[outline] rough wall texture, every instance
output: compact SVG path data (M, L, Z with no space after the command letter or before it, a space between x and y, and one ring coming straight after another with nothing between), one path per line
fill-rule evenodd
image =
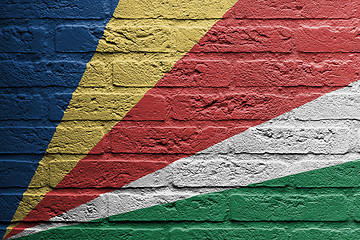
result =
M52 1L5 0L0 3L2 11L0 15L0 132L1 136L0 155L0 232L5 238L46 239L360 239L360 162L359 122L360 118L360 30L360 1L356 0L154 0Z

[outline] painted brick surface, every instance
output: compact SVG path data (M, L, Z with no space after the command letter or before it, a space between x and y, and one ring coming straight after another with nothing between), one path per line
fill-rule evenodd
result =
M336 195L329 195L312 197L304 195L300 196L294 195L284 195L280 196L276 195L272 195L268 196L264 195L248 195L244 196L240 195L232 195L230 205L231 219L239 221L325 221L323 222L332 221L345 221L348 219L347 212L347 208L348 204L344 196ZM237 207L242 206L242 209Z
M221 0L155 0L151 1L127 0L82 1L56 0L45 1L3 0L0 5L0 108L0 234L2 238L40 239L203 239L360 239L360 177L359 102L360 50L359 29L360 3L356 0Z

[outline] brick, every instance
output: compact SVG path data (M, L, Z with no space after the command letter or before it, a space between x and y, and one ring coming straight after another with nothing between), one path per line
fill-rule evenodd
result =
M174 186L179 187L233 187L246 186L252 183L268 180L281 176L281 174L287 167L286 163L270 161L240 161L218 160L197 160L195 156L186 161L186 159L177 161L172 164L172 182Z
M121 22L117 25L114 24L108 25L103 37L99 42L97 50L99 52L120 52L124 53L135 52L145 52L168 53L179 52L186 53L207 33L208 28L204 27L170 26L150 26L146 25L140 26L121 26Z
M351 134L350 130L345 128L328 128L324 127L314 128L290 128L273 126L275 127L255 127L248 130L244 133L231 139L229 142L230 149L234 150L237 153L287 153L291 154L300 153L331 154L342 154L347 152L351 149L351 145L354 140L354 134Z
M235 195L237 194L231 196L230 210L232 220L241 221L318 221L322 222L335 221L346 221L349 217L347 212L349 203L345 197L341 195L319 195L315 196L305 195L289 195L285 194L281 195Z
M173 31L170 27L164 26L143 26L139 27L135 26L122 26L116 27L112 26L108 26L104 33L103 38L99 42L97 49L97 51L102 52L170 52L174 51L175 40L174 36Z
M167 204L154 206L152 210L144 209L141 214L137 211L109 217L109 221L223 221L227 215L227 201L224 195L220 194L208 194L201 197L197 196L190 198L185 201L179 201Z
M348 240L352 239L353 232L349 229L341 229L337 230L333 229L317 228L313 228L309 229L297 229L293 231L290 235L292 239L296 240L311 239L315 240L332 239L348 239Z
M103 129L100 127L90 127L84 126L82 127L59 127L56 129L56 133L53 138L46 151L48 153L58 153L63 154L67 153L72 154L88 154L88 151L93 148L93 144L92 140L94 135L99 136L104 136ZM98 147L93 152L94 154L98 154L104 151L102 148Z
M30 0L13 0L9 1L2 1L0 4L0 8L3 9L3 13L0 17L1 18L21 19L34 18L73 19L103 19L105 16L106 10L105 6L107 1L100 2L96 2L92 0L64 0L58 1L54 0L46 1L39 1L35 2Z
M344 120L351 119L360 120L360 110L359 106L360 102L360 94L344 93L332 93L324 96L314 101L303 106L295 111L290 115L297 119L304 121L323 120ZM313 110L316 109L316 111Z
M163 78L166 73L170 72L174 64L175 63L168 60L161 61L121 61L113 62L113 83L115 86L130 87L152 87L159 81Z
M264 228L215 228L191 228L187 229L177 228L173 228L170 232L170 239L175 240L187 240L210 239L277 239L282 240L288 239L286 233L285 229L279 228L272 228L268 229Z
M357 15L358 5L356 1L346 0L333 1L321 0L275 0L271 1L259 0L247 0L236 3L237 7L233 10L236 18L265 19L306 19L310 18L317 19L336 19L341 18L348 19Z
M18 187L27 188L32 177L32 176L37 168L37 164L33 162L24 161L6 160L0 160L0 176L1 174L0 183L0 187L5 188L14 187Z
M192 52L285 52L283 53L290 52L293 48L293 32L291 29L284 27L243 27L227 26L227 27L215 25L209 31L192 50Z
M56 28L55 41L55 48L57 52L90 52L95 51L97 44L102 33L101 29L95 27L91 28L87 26L81 25L62 25Z
M31 62L9 61L2 61L0 71L0 87L20 87L45 86L49 86L51 83L51 73L47 71L47 67L45 63L37 62L38 63Z
M161 81L157 86L194 87L228 87L231 83L231 78L228 72L233 72L229 61L219 60L208 60L186 59L186 58L176 63L174 67L171 72L167 73Z
M147 95L143 97L143 95L117 94L110 93L110 94L105 93L103 94L95 93L97 94L73 94L71 104L67 109L67 114L63 116L61 109L65 109L67 103L70 98L69 94L55 94L49 113L51 120L61 120L65 121L74 120L115 120L120 121L126 116L126 121L147 121L155 120L157 121L165 119L167 108L167 104L162 96ZM141 111L135 106L140 99L148 104L150 109L156 106L153 111L146 111L148 112Z
M196 94L176 95L171 98L171 110L170 115L173 119L183 121L188 120L211 121L238 120L269 120L269 112L272 112L275 107L281 108L277 112L287 112L287 109L290 108L288 98L280 95L277 96L273 94L237 93L231 94Z
M193 127L123 127L125 128L115 127L110 133L109 137L110 151L114 153L159 153L174 154L179 153L183 154L196 153L201 150L207 148L207 144L204 140L215 134L218 136L225 136L226 129L220 128L210 127L200 130Z
M26 154L30 153L37 154L43 154L47 146L43 139L50 139L54 132L56 128L41 128L13 127L11 128L0 128L0 134L1 138L0 145L0 153L5 153Z
M124 7L116 9L114 13L114 18L133 18L137 19L150 18L181 19L200 19L198 20L213 18L222 18L221 13L226 12L226 10L234 4L234 1L229 0L217 2L217 1L204 0L198 1L181 1L171 0L163 1L165 0L146 1L146 2L139 0L126 0L123 4Z
M316 53L327 52L332 53L341 52L348 53L355 52L359 52L359 48L360 40L358 37L359 33L357 29L345 27L341 27L333 28L329 26L313 27L307 26L303 26L296 32L296 47L298 51L303 52L311 52Z
M50 165L50 186L55 187L55 186L63 188L120 188L129 183L136 180L140 177L166 166L166 162L146 161L138 161L130 160L132 161L120 160L87 160L85 161L61 161L52 161ZM58 178L59 174L64 176L68 173L70 175L63 179L61 183L58 183ZM103 180L107 178L107 182ZM81 178L77 177L81 175Z
M0 33L0 48L2 52L11 53L30 53L43 52L44 49L49 49L49 34L45 28L37 27L30 27L14 26L9 27L5 27L1 28Z
M358 71L355 63L350 61L341 61L331 60L317 63L298 60L279 61L271 60L272 61L264 60L242 61L240 60L236 62L232 76L233 76L234 85L242 87L257 86L312 86L316 87L331 86L347 86L351 82L355 81L357 77L356 72Z
M0 95L0 110L1 114L0 116L0 120L38 120L43 118L44 106L43 100L40 95L30 95L24 94L20 95L12 94L6 94Z
M47 87L51 86L72 87L77 87L78 83L77 79L80 80L81 76L85 70L86 64L82 62L72 61L46 61L36 62L4 61L0 62L1 66L0 71L0 87Z

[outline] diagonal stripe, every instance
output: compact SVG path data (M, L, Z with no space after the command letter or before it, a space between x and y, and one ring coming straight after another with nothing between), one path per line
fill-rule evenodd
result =
M63 120L59 125L48 147L47 153L40 162L40 165L47 166L54 158L60 161L64 159L64 153L78 153L77 160L67 163L67 170L58 174L52 182L60 182L65 175L75 166L77 162L85 156L117 122L121 120L125 115L164 74L173 64L192 48L216 21L235 4L235 0L215 1L207 1L209 8L202 8L203 1L194 2L189 6L185 6L181 3L164 7L161 1L154 1L151 5L160 15L165 16L171 11L178 14L188 16L188 11L192 12L196 9L202 9L204 16L210 19L199 26L193 27L180 24L170 27L164 27L155 19L145 20L145 26L130 27L131 32L138 32L140 41L136 36L129 36L121 37L123 33L129 32L129 28L121 24L121 20L111 19L97 49L97 53L93 57L87 67L78 89L74 92L73 97L64 115ZM168 47L175 43L176 39L176 47L179 53L170 55L170 61L165 68L154 68L145 88L120 88L117 93L124 96L106 109L121 109L109 119L106 115L104 122L80 122L71 120L88 120L89 104L81 96L84 87L102 87L105 82L109 81L109 73L110 62L125 60L117 55L102 54L108 52L148 51L157 52L169 52ZM46 168L38 168L28 188L23 197L13 218L14 222L22 220L41 200L45 194L51 190L50 188L32 189L32 186L38 186L42 179L49 177ZM136 57L145 64L146 68L139 68L139 71L133 72L133 64L124 65L120 68L114 67L114 75L125 76L127 81L137 79L147 72L149 65L145 62L152 62L155 57L144 54ZM114 16L121 18L122 14L131 13L134 5L132 1L120 1L115 11ZM134 14L147 16L148 4L140 1ZM97 108L109 100L108 96L102 102L98 102L91 106ZM146 39L140 37L145 31L154 38ZM128 38L139 41L133 45L129 44ZM119 82L114 85L127 86L128 82ZM164 42L162 36L172 36ZM7 235L14 225L12 224L7 230ZM105 89L104 93L111 90L114 94L113 89ZM145 47L141 49L136 49L140 45ZM112 40L117 39L114 45ZM70 144L76 147L69 148ZM100 118L105 114L101 113Z
M287 88L282 93L283 97L277 97L278 89L271 89L263 99L255 94L245 95L234 94L229 96L229 93L221 98L226 100L230 99L247 107L255 105L260 105L264 102L270 102L264 108L256 109L256 115L252 109L248 115L254 118L250 120L259 120L249 122L239 119L240 127L236 129L230 129L227 131L217 126L213 128L205 128L206 123L202 125L203 129L186 129L182 128L168 129L165 133L158 129L144 129L135 127L130 135L123 131L126 127L125 123L121 122L105 138L112 140L112 137L117 136L130 139L130 146L136 147L137 138L143 134L146 138L153 139L166 143L169 139L173 141L176 136L182 139L190 139L190 144L180 145L170 149L156 148L139 148L139 151L143 151L146 153L182 153L193 154L229 137L234 135L262 122L266 121L316 98L325 93L337 89L338 87L333 88L320 89L302 89L295 94ZM180 97L178 108L181 114L172 116L178 120L197 120L203 116L187 110L192 105L196 105L198 101L206 107L211 106L207 112L202 114L216 116L220 119L227 120L228 114L217 113L217 109L211 108L214 103L222 101L218 99L218 96L194 96L199 93L190 91L187 95ZM288 52L291 48L291 44L287 41L291 36L291 32L284 29L267 29L261 29L261 37L268 35L273 40L273 44L268 42L266 45L256 46L244 45L243 41L234 40L234 50L239 51L280 51ZM232 49L225 45L212 44L206 45L205 42L211 42L214 36L218 35L224 31L225 27L220 27L207 35L208 38L193 48L195 52L200 50L213 51L220 49L227 51ZM77 166L58 186L66 187L69 184L83 184L85 183L77 180L81 179L79 175L80 170L86 166L81 162ZM133 110L126 116L135 117L151 104L144 98L138 103L137 114L133 114ZM117 143L117 145L110 146L112 152L120 153L128 151L126 144L120 141L111 141ZM159 167L149 162L145 162L142 166L144 170L137 178L150 172ZM160 89L150 89L148 96L154 95L158 95L169 98L174 93L168 92L162 93ZM91 153L97 153L102 149L107 146L108 142L102 140L93 150ZM180 158L180 156L168 155L165 159L167 164ZM50 198L42 202L43 205L38 208L40 211L51 203L51 194L49 194ZM128 179L120 182L119 188L133 179ZM89 155L84 162L91 162L93 156ZM28 221L37 217L35 213L27 219ZM240 114L236 111L234 115L230 114L231 119ZM239 113L246 116L247 112L241 109ZM336 82L337 85L344 85L348 79L344 82ZM220 127L234 127L226 123ZM75 205L82 202L79 202L69 206L71 208ZM59 212L64 211L60 205ZM243 32L238 29L234 32ZM297 94L301 94L295 98L293 98ZM85 176L87 180L93 180ZM255 35L250 38L257 38Z
M284 119L294 118L301 119L305 117L316 120L333 120L358 118L357 114L359 108L357 104L349 104L348 98L357 98L357 94L353 94L360 82L355 83L351 87L338 90L323 96L272 120L250 129L242 133L215 145L195 155L178 161L127 185L126 188L103 194L89 202L49 220L51 222L66 221L75 222L88 221L149 207L159 204L167 203L189 198L195 195L221 191L227 188L241 187L277 178L340 164L360 158L358 153L331 156L323 155L293 156L291 161L286 162L281 159L261 157L251 159L238 156L224 160L219 159L218 154L228 146L243 143L242 149L246 152L253 151L253 131L259 129L277 129L281 126L286 128L289 124L284 124ZM333 139L328 139L326 145L321 141L314 141L310 143L302 142L302 154L316 148L322 153L346 145L346 141L339 141L338 136ZM153 187L155 183L161 184L157 186L174 186L178 189L154 190L139 195L132 192L131 188ZM47 223L29 229L15 237L25 236L35 231L43 231L57 226ZM100 209L104 202L107 209L103 214L97 215L102 210L94 211L96 214L82 215L90 205ZM287 151L292 153L301 150L296 142L287 141L286 144L290 147ZM292 120L291 127L302 131L307 130L301 123ZM283 143L279 140L273 149L274 153L284 153L284 147L276 147ZM185 191L177 190L189 185L195 189L203 188L200 191ZM351 136L346 132L347 140L357 136ZM356 127L356 123L346 127L349 128ZM260 142L260 145L266 146L266 142ZM334 126L329 126L332 131ZM323 125L323 129L328 128ZM310 145L312 149L308 149Z
M207 109L206 116L217 117L223 120L230 120L237 119L237 126L229 125L227 121L219 121L218 125L214 127L202 126L201 130L167 126L144 128L135 127L129 128L129 123L127 117L139 116L151 113L148 107L152 105L147 101L154 99L145 97L133 108L125 118L114 127L90 153L95 153L106 146L116 153L123 153L132 152L162 154L162 164L151 161L125 161L121 167L114 167L113 161L99 161L91 154L82 160L78 164L56 187L62 188L73 187L79 188L94 187L110 187L119 188L139 178L164 167L164 166L185 156L179 153L191 154L196 153L237 134L245 131L249 128L271 119L315 99L333 89L313 89L309 88L301 90L295 98L292 91L282 91L280 98L277 90L269 88L265 96L266 101L257 95L252 93L244 95L230 95L229 100L231 104L241 101L247 102L246 108L240 104L234 104L241 106L240 110L235 110L235 114L218 115L218 107ZM87 190L90 195L76 199L71 196L62 196L61 201L63 205L55 205L50 213L61 213L85 203L105 192L112 191L108 189L94 190ZM42 215L37 213L45 213L57 200L58 191L52 191L44 199L24 220L29 221L46 221L56 215ZM193 102L186 102L197 93L197 89L193 90L189 89L186 96L179 96L182 104L179 109L183 111L178 117L186 117L187 124L195 125L199 117L195 114L186 112L193 108ZM146 139L160 139L164 139L168 142L179 142L176 146L164 144L168 148L160 148L146 147L138 148L137 143L141 141L146 144ZM176 64L174 68L168 75L177 82L175 76L183 76L175 71L183 71L192 58L191 53ZM148 91L149 96L161 96L168 99L174 94L166 88L156 87ZM219 102L218 96L207 94L207 102ZM354 79L340 79L337 85L341 85ZM98 181L106 176L114 181ZM161 86L167 80L167 76L157 84ZM186 141L177 141L179 136ZM161 107L157 107L154 111L161 111ZM223 150L225 147L214 146ZM252 121L241 120L251 118ZM124 174L124 168L129 170ZM328 81L324 77L321 81ZM222 99L228 100L226 95ZM215 100L210 98L215 96Z
M149 96L160 96L164 98L171 98L174 94L171 89L162 88L167 81L182 77L173 72L182 72L189 60L193 59L192 54L187 54L185 58L176 64L174 70L165 76L161 82L147 92L148 97L142 98L134 108L130 110L123 120L119 123L91 150L89 154L96 154L110 145L111 152L118 153L127 153L131 150L138 149L139 153L151 153L160 154L169 153L174 155L165 155L163 160L166 165L183 157L175 154L184 153L190 155L203 150L225 139L244 131L248 128L269 120L292 109L300 106L328 92L350 83L354 79L336 79L334 88L299 88L295 94L291 89L281 89L281 98L278 88L266 88L266 94L258 95L252 92L244 94L234 94L226 91L223 96L214 95L198 96L198 89L190 88L185 96L177 96L179 114L173 116L174 119L185 120L189 123L201 120L202 116L188 110L200 104L200 108L206 108L205 116L216 116L218 120L238 120L236 129L226 121L220 121L218 126L208 127L205 122L200 130L186 127L152 128L133 127L129 132L126 120L132 120L138 116L149 114L148 109L154 99ZM260 41L255 41L258 45L244 45L240 38L234 40L233 48L237 51L253 51L257 49L265 51L270 49L280 51L289 51L292 32L268 28L262 30L262 35L267 34L267 44L263 45ZM32 221L46 220L54 216L84 203L108 190L101 189L93 192L93 196L89 196L75 201L72 197L63 197L62 201L68 203L57 207L56 211L50 213L41 217L37 212L43 212L53 203L56 191L48 193L42 202L23 220ZM78 186L98 186L98 177L84 175L84 169L92 168L89 164L93 159L94 155L88 155L56 186L61 187ZM224 29L220 20L212 29L193 49L191 53L195 53L201 49L206 49L210 50L222 48L227 49L227 46L212 44L212 36L224 34ZM143 169L134 174L130 173L131 178L127 178L115 182L119 184L111 187L121 187L130 182L163 167L163 165L144 161L138 169ZM181 143L170 148L137 148L138 141L145 139L152 141L169 141ZM228 99L231 104L242 107L235 110L235 114L218 113L218 106L212 108L213 103L221 102ZM103 165L98 171L100 177L112 167ZM164 105L156 107L156 112L150 115L155 116ZM128 140L124 142L115 139L120 137ZM175 138L186 139L184 144ZM123 172L114 172L115 177ZM243 120L246 116L253 121ZM221 72L218 67L214 72ZM319 80L328 81L325 78ZM273 39L270 43L268 39Z
M66 238L77 239L87 239L86 236L97 236L101 239L110 239L123 231L129 232L128 228L135 229L138 225L143 231L149 228L149 224L141 224L152 220L151 229L157 229L154 224L155 218L161 225L158 231L154 232L147 230L147 239L158 239L156 235L152 235L170 228L185 228L191 231L193 227L189 222L207 221L206 238L196 234L193 239L208 239L210 232L208 228L216 230L218 225L223 229L234 227L233 222L227 220L226 202L230 201L231 220L248 221L280 221L283 228L287 221L298 222L303 222L308 229L311 221L323 221L322 225L329 221L334 227L334 221L344 221L348 216L348 210L341 201L345 200L342 195L332 194L327 190L327 195L312 192L297 191L296 188L312 186L329 188L342 186L351 187L358 186L360 181L358 173L360 165L359 160L335 166L319 169L251 185L251 193L245 188L232 189L210 194L196 196L170 203L159 202L159 205L128 212L107 218L96 220L87 224L81 224L56 228L41 232L41 228L29 230L28 235L24 235L21 239L60 238L60 235L66 234ZM273 186L290 186L295 188L274 194ZM183 239L179 236L190 237L186 232L170 239ZM325 211L321 214L314 214L314 211ZM120 227L114 229L115 221ZM252 232L259 231L252 227ZM268 201L262 203L263 198ZM296 206L301 207L300 212ZM170 231L170 235L175 233ZM275 227L272 223L271 228Z

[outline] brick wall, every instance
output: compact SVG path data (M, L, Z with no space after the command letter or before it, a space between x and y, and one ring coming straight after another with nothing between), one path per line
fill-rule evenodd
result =
M0 53L0 158L0 233L25 239L318 239L358 239L360 166L356 160L360 158L359 128L359 82L360 48L359 29L360 3L356 0L258 0L140 1L136 0L78 1L57 0L43 1L10 0L1 2Z

